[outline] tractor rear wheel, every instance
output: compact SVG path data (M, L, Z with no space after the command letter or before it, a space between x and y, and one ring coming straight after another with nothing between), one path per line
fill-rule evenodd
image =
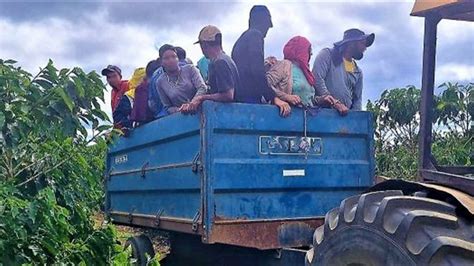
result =
M455 206L439 200L422 197L403 195L401 190L372 192L351 197L344 200L339 207L332 210L326 214L325 224L316 230L313 237L313 248L308 251L306 257L306 265L474 265L474 218L457 215Z

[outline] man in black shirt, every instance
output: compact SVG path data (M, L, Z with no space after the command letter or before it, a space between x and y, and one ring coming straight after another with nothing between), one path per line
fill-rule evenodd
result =
M225 54L222 48L222 35L219 29L214 26L210 25L203 28L200 32L197 43L199 43L204 56L210 60L208 77L209 89L208 94L195 96L190 103L184 105L179 109L184 113L195 113L203 101L208 100L219 102L232 102L234 98L234 93L237 87L239 87L239 77L237 68L234 62L229 56Z
M273 90L269 87L267 83L264 65L264 39L269 29L273 27L270 13L266 6L258 5L254 5L250 11L249 28L238 39L233 48L232 57L237 67L240 78L240 86L235 92L235 100L239 102L252 103L258 104L262 102L262 96L267 102L271 102L279 107L281 116L288 116L291 110L289 104L279 99Z

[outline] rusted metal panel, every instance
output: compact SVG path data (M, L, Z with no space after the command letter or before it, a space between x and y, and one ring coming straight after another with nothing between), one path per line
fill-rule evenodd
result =
M445 19L459 20L464 21L474 21L474 1L472 0L417 0L414 5L411 15L416 16L426 17L435 14Z
M434 81L435 75L436 53L437 30L437 26L440 20L439 16L432 15L425 18L423 54L422 79L422 84L420 110L420 122L419 145L419 164L421 169L434 169L434 166L432 162L432 154L431 147L432 141L433 105ZM422 176L420 172L418 181L422 181Z
M390 180L390 178L389 177L381 176L377 175L379 176L375 176L375 183L378 184L384 182L388 180Z
M363 191L373 184L375 162L374 158L372 117L370 113L355 111L342 118L335 110L323 109L315 116L309 116L301 109L293 110L291 118L281 118L273 106L235 103L229 104L204 102L200 115L192 116L174 114L150 123L134 130L128 138L120 138L110 149L108 155L107 210L114 223L154 228L197 235L205 243L217 243L264 249L306 246L310 244L314 229L322 223L322 216L331 209L339 205L341 200ZM273 146L274 139L286 140L278 143L281 147ZM262 138L264 145L268 144L262 153Z
M460 191L447 187L434 184L422 184L426 187L429 187L437 190L445 192L451 195L459 201L470 213L474 215L474 197Z
M446 166L442 165L444 166L437 166L437 168L439 171L457 175L474 175L474 166Z
M456 174L461 174L472 173L472 167L455 167L437 166L432 154L431 145L432 145L433 101L435 70L436 58L437 26L441 19L453 19L474 21L474 1L470 0L445 0L435 1L417 0L411 15L420 16L425 16L425 28L424 32L422 88L421 93L420 116L419 153L419 170L418 181L431 182L459 190L470 195L474 195L474 179L462 176ZM450 191L463 206L473 213L472 200L451 191ZM442 191L443 186L436 189Z
M474 178L470 177L466 177L458 175L441 172L433 170L422 170L422 174L425 181L432 182L453 188L467 193L474 196Z
M215 222L211 233L207 243L223 243L246 247L251 247L263 250L268 249L273 249L287 247L302 247L311 245L313 233L316 228L324 223L324 217L317 218L305 218L295 219L273 220L224 220Z
M167 230L198 235L201 235L203 231L202 224L198 221L198 226L193 228L193 219L183 219L167 217L163 217L155 215L149 215L132 213L118 212L113 212L108 213L110 218L114 224L152 228Z
M461 2L463 1L461 0L435 0L437 1L429 0L416 0L415 3L411 13L411 15L416 15L420 13L420 12L433 11L433 9L444 7Z
M429 190L447 194L451 196L458 201L459 206L463 208L467 211L472 215L474 215L474 198L473 196L458 190L441 185L423 183L417 182L413 182L402 180L388 180L388 181L380 183L374 186L367 191L395 190L401 190L407 193L411 193L422 190Z
M313 231L323 221L306 222L323 216L326 212L339 205L343 199L359 193L372 185L374 180L373 131L371 114L367 112L351 112L343 118L333 110L322 109L316 116L309 116L301 109L294 109L290 119L282 119L271 106L254 106L234 103L234 108L227 104L205 104L202 111L205 117L204 152L204 219L206 234L204 241L208 243L218 243L265 249L310 245Z

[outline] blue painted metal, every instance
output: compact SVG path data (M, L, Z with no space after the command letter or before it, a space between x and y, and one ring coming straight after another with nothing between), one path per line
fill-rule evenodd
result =
M128 138L120 138L110 149L108 156L107 213L127 213L149 216L160 213L160 217L173 223L173 218L191 224L199 211L199 229L196 233L201 234L203 242L212 243L242 244L238 240L229 239L229 235L237 231L225 231L233 224L258 222L262 224L284 220L301 221L322 216L329 210L339 205L340 201L347 197L361 192L374 183L374 153L372 119L370 112L351 112L343 118L333 110L322 109L316 116L306 116L307 136L318 140L321 150L321 154L269 154L261 152L261 141L278 136L302 138L304 134L305 122L303 110L294 108L290 117L281 119L275 106L205 102L201 115L189 116L175 114L150 123L134 130ZM274 237L286 240L291 232L280 226L273 233L284 232L284 235ZM270 232L253 232L258 235ZM134 223L132 219L128 224L143 225Z

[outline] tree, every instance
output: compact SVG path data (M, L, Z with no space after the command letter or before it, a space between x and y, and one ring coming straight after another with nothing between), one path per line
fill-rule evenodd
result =
M368 101L367 110L374 113L377 169L378 174L396 178L414 179L417 175L418 165L418 139L420 114L419 109L421 98L420 90L412 86L408 86L384 91L379 99L374 102ZM442 90L441 94L434 97L434 105L433 153L437 159L439 164L446 164L471 165L471 160L473 131L472 126L474 103L473 83L464 85L456 83L444 83L438 87Z
M102 177L104 169L104 157L107 147L103 136L109 128L100 122L110 120L100 108L100 101L103 101L105 87L98 74L94 72L86 73L79 68L57 70L51 61L34 76L15 65L13 60L0 61L0 264L10 265L25 264L69 264L96 265L111 264L114 258L124 258L124 251L116 243L115 230L113 226L94 227L92 215L100 206L103 196Z
M443 89L436 106L436 124L438 125L445 126L448 132L455 132L460 134L461 136L466 137L473 134L472 130L474 115L474 83L464 84L446 82L440 85L439 88Z

